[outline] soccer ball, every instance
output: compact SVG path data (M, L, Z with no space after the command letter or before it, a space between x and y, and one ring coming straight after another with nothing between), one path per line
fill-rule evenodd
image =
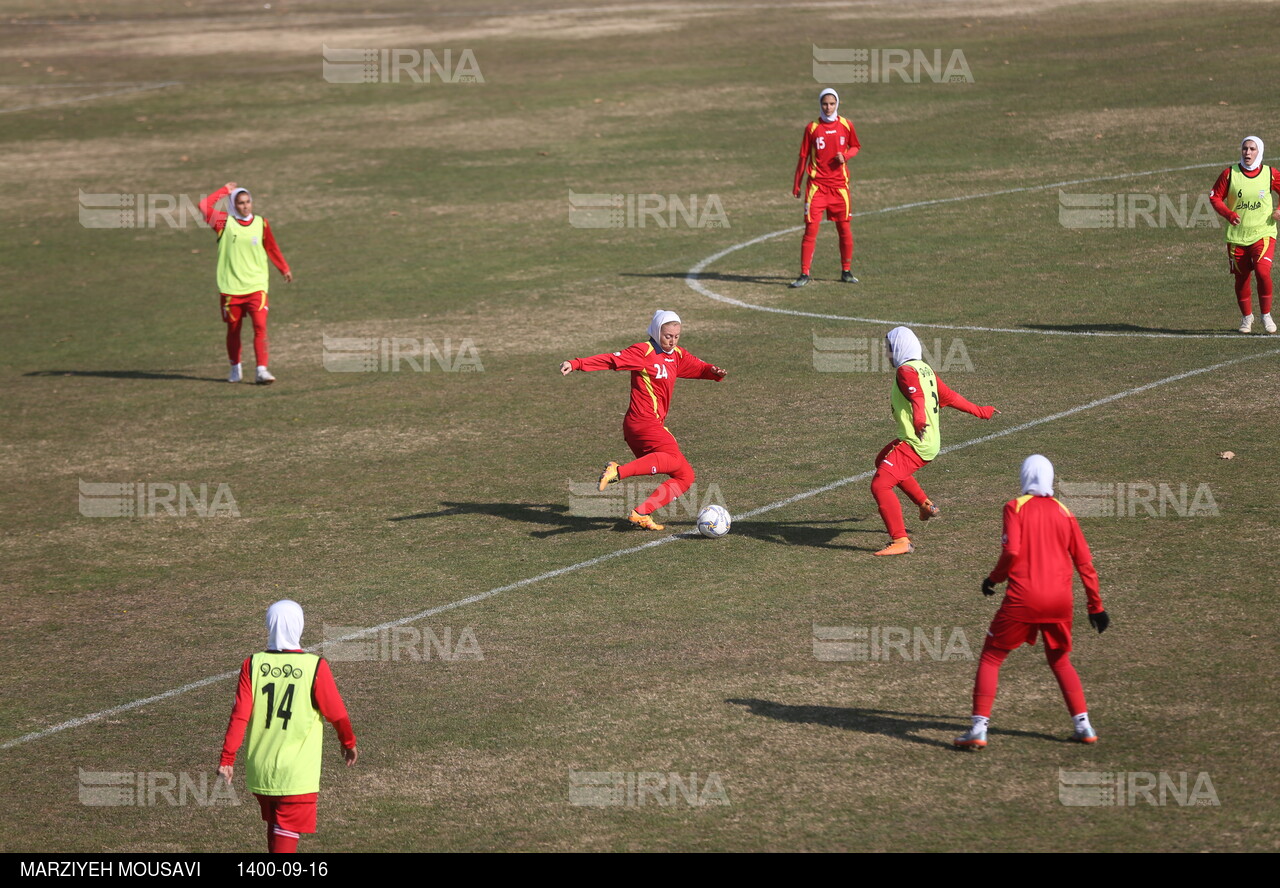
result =
M697 521L697 526L699 533L708 538L719 538L728 533L731 525L731 516L725 508L719 505L709 505L700 512Z

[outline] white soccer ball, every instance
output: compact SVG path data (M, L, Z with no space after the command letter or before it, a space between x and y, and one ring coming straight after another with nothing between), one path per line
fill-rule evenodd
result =
M719 505L709 505L700 512L697 521L697 526L699 533L708 538L719 538L728 533L731 525L731 516L725 508Z

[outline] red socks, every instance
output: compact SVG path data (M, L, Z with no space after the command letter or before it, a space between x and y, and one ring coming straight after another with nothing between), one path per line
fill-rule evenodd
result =
M695 480L694 470L682 454L655 450L619 467L619 478L624 478L636 476L661 474L670 476L668 480L659 486L637 510L641 514L647 515L667 504L687 491Z
M267 823L267 831L268 853L296 853L299 839L299 833L285 830L273 824Z

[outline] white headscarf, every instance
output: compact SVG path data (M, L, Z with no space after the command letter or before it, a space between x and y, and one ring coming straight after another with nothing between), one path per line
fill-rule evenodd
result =
M301 637L304 626L304 617L302 607L294 600L284 599L275 602L269 606L266 616L266 625L268 632L268 651L301 650Z
M1052 464L1047 458L1038 454L1027 457L1022 465L1020 473L1021 489L1024 494L1032 494L1036 496L1053 496L1054 470Z
M831 88L827 88L822 90L819 96L819 116L821 121L825 123L832 123L837 119L839 111L839 97L837 92ZM831 116L827 116L822 109L822 99L829 94L836 98L836 108Z
M249 193L247 188L239 187L232 190L228 196L228 213L238 220L248 222L254 218L252 212L245 216L240 215L236 208L235 200L239 193Z
M662 350L661 345L661 330L663 326L669 323L674 323L681 324L682 322L679 316L675 312L663 310L657 310L654 315L649 326L648 331L649 337L655 344L659 350Z
M1249 166L1245 166L1242 159L1241 166L1246 170L1251 172L1258 169L1262 165L1265 147L1263 141L1259 138L1255 136L1249 136L1244 138L1241 143L1242 150L1245 142L1252 140L1257 144L1258 151L1253 165Z
M916 335L908 327L900 326L890 330L886 336L892 361L895 368L910 360L922 360L922 347Z

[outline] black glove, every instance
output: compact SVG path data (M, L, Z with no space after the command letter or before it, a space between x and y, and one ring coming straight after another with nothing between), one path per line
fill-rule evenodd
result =
M987 578L982 581L982 592L984 596L991 596L997 593L996 584L988 578Z
M1087 616L1092 627L1096 629L1100 635L1109 627L1110 621L1109 616L1105 610L1097 613L1092 613Z

